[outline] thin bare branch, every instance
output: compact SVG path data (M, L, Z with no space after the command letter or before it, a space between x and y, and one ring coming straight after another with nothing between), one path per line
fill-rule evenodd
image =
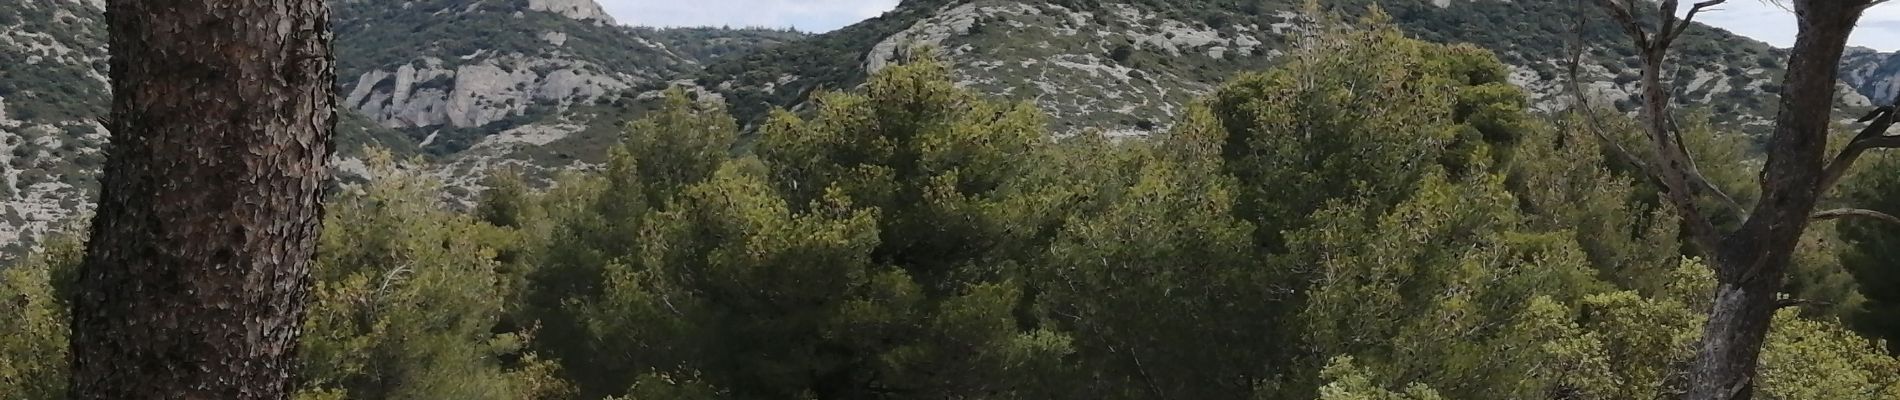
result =
M1617 0L1596 0L1596 4L1610 14L1624 29L1639 51L1643 71L1640 83L1643 103L1641 115L1646 121L1646 130L1655 151L1655 162L1650 164L1650 173L1657 177L1664 193L1680 212L1690 237L1699 247L1712 252L1716 250L1722 235L1710 219L1700 208L1697 201L1698 192L1718 193L1730 204L1736 204L1725 193L1713 187L1693 166L1693 162L1677 131L1672 129L1669 106L1669 93L1663 82L1661 75L1673 35L1687 29L1687 24L1679 24L1675 16L1678 0L1667 0L1661 3L1658 30L1653 38L1636 19L1633 4L1639 0L1622 0L1626 6L1623 10L1615 7ZM1697 4L1698 9L1722 3L1721 0L1709 0Z
M1618 7L1617 0L1594 0L1596 4L1607 12L1624 30L1626 34L1634 41L1638 48L1647 48L1649 43L1647 32L1636 19L1634 8L1635 0L1625 0L1624 7Z
M1661 186L1662 179L1650 165L1650 163L1625 147L1622 141L1611 136L1596 109L1583 89L1580 68L1582 64L1583 53L1581 40L1576 33L1581 27L1573 26L1572 37L1567 47L1569 52L1566 87L1575 100L1577 105L1572 110L1583 115L1592 134L1615 155L1623 161L1633 166L1652 182Z
M1850 218L1860 218L1877 220L1900 225L1900 218L1883 212L1865 209L1845 208L1817 212L1810 217L1814 220L1820 221Z
M1672 0L1667 8L1663 10L1666 19L1674 22L1666 25L1664 38L1661 44L1667 46L1671 44L1685 31L1689 28L1698 14L1715 6L1723 4L1728 0L1708 0L1695 3L1685 17L1676 21L1673 16L1675 8Z
M1662 64L1666 61L1672 35L1686 29L1686 24L1679 25L1675 16L1678 0L1666 0L1660 6L1659 32L1653 38L1637 20L1634 4L1639 0L1622 0L1625 7L1618 8L1617 0L1595 0L1595 4L1606 12L1622 26L1639 51L1643 67L1641 82L1643 104L1641 115L1646 121L1646 130L1654 148L1655 161L1645 168L1658 182L1667 198L1677 206L1690 237L1697 245L1707 251L1716 251L1722 235L1697 203L1698 192L1717 193L1729 204L1739 207L1731 198L1708 182L1693 165L1693 161L1672 123L1669 108L1669 95L1661 78ZM1709 0L1697 4L1698 9L1718 4L1725 0Z
M1861 120L1870 124L1854 137L1826 167L1819 191L1825 193L1833 188L1844 178L1861 155L1870 150L1888 148L1900 148L1900 136L1887 136L1886 133L1895 122L1897 117L1894 106L1885 106L1876 110Z
M1785 298L1776 303L1776 309L1781 309L1793 307L1813 305L1818 306L1828 306L1833 304L1829 302L1792 298Z
M1749 211L1724 190L1715 184L1701 171L1698 163L1682 139L1684 133L1672 116L1669 121L1669 128L1672 132L1677 150L1684 156L1685 166L1684 174L1690 183L1695 185L1697 189L1713 195L1726 207L1737 214L1745 218Z

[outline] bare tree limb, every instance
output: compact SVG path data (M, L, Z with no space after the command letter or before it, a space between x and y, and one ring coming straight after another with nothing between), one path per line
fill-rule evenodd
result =
M1880 136L1862 140L1858 143L1865 149L1885 149L1900 148L1900 136Z
M1811 218L1818 221L1825 220L1831 220L1849 218L1859 218L1872 219L1895 224L1900 226L1900 218L1889 214L1877 211L1865 209L1844 208L1824 211L1813 214Z
M1617 0L1594 0L1601 8L1608 12L1636 45L1640 48L1646 48L1649 42L1647 33L1635 18L1634 1L1627 0L1623 7L1618 7Z
M1646 26L1654 26L1655 32L1630 34L1641 50L1643 115L1655 150L1656 170L1662 175L1668 201L1679 206L1686 230L1697 245L1709 251L1717 285L1694 362L1689 365L1686 400L1734 400L1754 397L1764 340L1773 322L1770 314L1762 311L1786 304L1776 293L1785 283L1791 263L1787 255L1794 251L1812 219L1871 218L1900 223L1900 218L1868 210L1848 209L1814 212L1822 193L1827 161L1827 139L1838 82L1839 60L1864 9L1888 0L1791 0L1800 31L1788 54L1789 65L1783 78L1774 134L1768 138L1767 156L1758 178L1762 197L1734 231L1717 232L1697 207L1698 200L1685 189L1699 187L1687 151L1668 121L1671 92L1661 73L1673 40L1694 27L1692 18L1723 0L1698 1L1686 19L1675 19L1678 0L1661 0L1656 24L1645 25L1635 20L1649 15L1628 10L1633 3L1659 4L1646 0L1595 0L1627 31L1639 31ZM1849 159L1865 149L1899 144L1877 135L1864 135L1850 145ZM1843 161L1835 166L1843 170L1852 164Z
M1829 302L1792 298L1786 298L1779 301L1776 305L1776 309L1783 309L1792 307L1812 305L1821 306L1833 305Z
M1673 16L1675 9L1675 0L1668 0L1663 9L1665 21L1674 21L1665 23L1665 33L1664 38L1660 45L1669 46L1685 31L1690 27L1698 14L1705 10L1718 5L1724 4L1727 0L1706 0L1694 4L1686 16L1677 21Z
M1820 188L1823 194L1836 186L1846 175L1860 156L1869 150L1888 148L1900 148L1900 136L1889 136L1885 134L1896 121L1895 106L1886 106L1877 109L1866 117L1862 118L1862 122L1871 122L1845 146L1846 147L1826 166Z
M1638 20L1634 7L1638 0L1621 0L1623 7L1617 7L1619 0L1594 0L1596 4L1620 24L1638 49L1643 66L1641 81L1643 105L1641 114L1647 123L1647 132L1655 151L1655 161L1647 169L1658 179L1667 198L1677 206L1691 239L1702 249L1712 252L1717 251L1722 235L1697 203L1697 192L1706 191L1719 194L1731 205L1734 200L1715 187L1697 170L1677 131L1673 129L1669 109L1669 96L1661 77L1662 66L1672 41L1690 26L1691 20L1678 20L1675 16L1678 0L1664 0L1660 6L1659 32L1652 36ZM1723 3L1727 0L1708 0L1696 4L1692 13L1698 13L1705 8Z
M1590 131L1619 158L1635 167L1654 183L1661 184L1661 177L1655 174L1648 162L1625 147L1621 141L1611 136L1582 87L1580 69L1582 62L1582 48L1580 40L1576 40L1573 27L1573 42L1570 47L1570 56L1567 71L1567 88L1577 103L1573 110L1583 115L1590 126Z
M1699 163L1695 161L1694 157L1682 139L1684 133L1672 116L1669 121L1669 127L1675 140L1678 151L1684 155L1685 167L1684 173L1691 184L1696 185L1696 190L1700 190L1712 195L1733 212L1745 219L1749 211L1724 190L1715 184L1700 170Z

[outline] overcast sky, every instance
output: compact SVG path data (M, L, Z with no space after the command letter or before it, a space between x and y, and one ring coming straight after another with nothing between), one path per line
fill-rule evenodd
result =
M598 0L621 22L635 25L672 26L794 27L807 32L825 32L878 15L894 7L898 0ZM1794 34L1794 22L1791 14L1767 0L1732 0L1727 4L1699 18L1705 22L1782 47L1791 45ZM1853 44L1890 51L1900 50L1900 3L1875 7L1870 11L1853 39Z
M1731 0L1727 3L1697 18L1701 21L1781 47L1791 46L1796 32L1793 14L1772 2L1763 0ZM1875 6L1867 12L1851 41L1853 45L1868 47L1889 51L1900 50L1900 4Z
M658 26L720 26L743 27L794 27L806 32L825 32L876 16L895 7L899 0L598 0L619 22L635 25Z

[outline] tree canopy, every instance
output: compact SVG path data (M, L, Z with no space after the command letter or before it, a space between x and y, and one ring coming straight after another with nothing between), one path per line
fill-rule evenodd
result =
M473 398L764 399L1017 398L1386 399L1659 398L1683 392L1682 366L1692 356L1716 281L1706 262L1685 251L1674 208L1583 128L1582 114L1536 115L1495 56L1473 47L1407 39L1376 13L1355 28L1329 29L1274 70L1239 77L1193 107L1172 131L1150 138L1050 137L1033 105L997 101L954 85L946 67L925 52L849 91L820 93L810 111L775 111L754 145L740 151L738 127L724 108L673 90L661 110L627 126L622 142L598 171L566 174L543 191L514 174L496 173L482 202L467 214L445 210L429 178L380 161L375 180L331 201L318 263L300 398ZM1779 313L1763 359L1762 393L1777 399L1882 399L1900 395L1900 362L1867 336L1890 339L1891 296L1869 295L1867 305L1792 309ZM0 317L20 323L0 332L0 398L58 398L57 387L37 387L63 371L63 279L80 244L51 245L33 261L0 274ZM1819 236L1802 261L1816 278L1787 289L1808 298L1854 299L1861 287L1891 287L1875 266L1897 234L1885 226L1841 224L1838 242ZM1860 195L1887 200L1895 192L1875 183ZM1715 176L1740 161L1703 163ZM1840 281L1849 265L1863 284Z

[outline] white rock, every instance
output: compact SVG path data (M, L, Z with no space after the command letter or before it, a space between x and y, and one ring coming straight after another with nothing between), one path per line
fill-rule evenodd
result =
M531 104L554 105L558 110L574 104L589 102L612 93L632 87L638 78L618 74L606 76L592 71L603 70L581 61L533 58L517 54L489 58L451 70L443 67L441 59L423 59L420 66L404 65L392 72L371 70L357 80L346 103L384 126L396 128L423 127L446 125L461 128L481 126L524 113ZM449 81L446 86L423 83ZM546 76L537 75L537 71L548 71Z
M9 119L7 114L5 98L0 96L0 128L12 128L17 126L23 122L20 121L14 121Z
M530 10L549 12L562 15L574 19L588 21L594 21L607 24L616 24L613 18L597 3L592 0L528 0Z
M500 120L525 110L526 104L522 102L508 102L511 92L517 91L512 83L532 79L521 74L533 75L531 71L508 72L492 64L484 63L460 67L456 72L454 88L449 95L446 111L450 124L457 127L476 127Z
M1013 3L1006 6L979 8L977 3L966 3L941 11L885 39L874 46L865 58L865 70L871 73L876 73L902 60L903 53L920 46L935 46L952 37L968 34L979 19L1000 14L1024 14L1041 11L1025 4Z

